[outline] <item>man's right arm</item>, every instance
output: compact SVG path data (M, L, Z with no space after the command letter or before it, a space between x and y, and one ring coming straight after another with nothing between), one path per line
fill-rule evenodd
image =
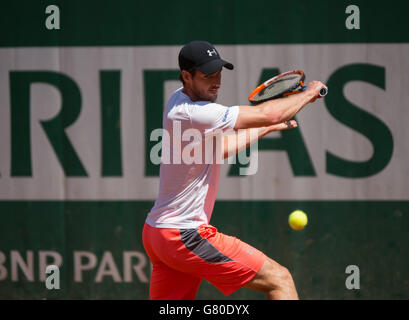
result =
M319 91L324 85L318 81L312 81L308 86L307 90L301 93L295 94L282 98L267 101L256 106L239 106L239 114L234 128L235 130L242 129L271 126L272 125L282 123L291 119L306 105L315 101L319 96Z

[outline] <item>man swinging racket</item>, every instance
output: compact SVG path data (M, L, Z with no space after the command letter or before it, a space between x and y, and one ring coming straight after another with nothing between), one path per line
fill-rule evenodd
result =
M160 186L159 195L147 217L143 232L143 244L153 266L150 284L150 298L175 300L184 299L195 299L202 279L206 279L227 296L242 287L264 292L268 299L298 299L298 295L291 275L287 269L268 257L260 251L234 237L223 234L209 224L216 196L219 181L220 163L188 163L184 161L162 162L160 168ZM170 150L169 158L174 159L175 153L181 153L180 148L187 143L186 139L176 137L174 130L178 128L183 132L194 129L202 135L203 140L217 132L234 131L235 139L230 139L225 135L219 135L223 141L219 145L222 156L227 157L244 149L270 132L288 129L298 126L294 120L290 120L306 105L315 101L324 85L318 81L312 81L305 91L282 98L266 101L254 106L238 106L228 107L215 103L221 83L222 67L233 70L233 65L221 59L219 53L210 43L203 41L192 41L183 47L179 53L180 79L184 86L175 91L168 102L163 115L163 129L169 133L170 140L162 139L162 149ZM248 134L249 130L256 130L257 134ZM217 145L211 152L216 152Z

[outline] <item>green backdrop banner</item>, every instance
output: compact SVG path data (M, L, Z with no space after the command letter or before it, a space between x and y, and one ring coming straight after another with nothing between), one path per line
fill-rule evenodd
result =
M407 243L409 230L409 202L323 201L217 201L212 222L220 232L239 237L289 268L293 275L300 297L304 299L408 299L409 264ZM0 218L2 222L0 230L0 299L148 299L150 264L142 245L141 234L146 212L151 208L152 202L92 202L0 202ZM297 208L308 212L309 224L301 233L288 228L288 213ZM47 290L45 283L45 265L60 262L60 290ZM350 265L357 265L360 270L360 290L348 290L345 285L348 275L345 268ZM197 299L226 299L224 295L207 282L203 280ZM233 299L263 299L264 295L248 290L240 290L226 298Z
M210 0L205 2L184 0L175 2L167 1L153 2L125 0L109 1L89 0L85 1L77 0L34 1L27 0L18 2L4 1L0 4L0 45L9 47L24 46L63 46L152 45L181 45L193 39L206 39L216 44L259 44L282 43L396 43L409 42L407 14L409 7L407 2L399 0L382 1L358 0L353 2L344 0L330 1L315 0L307 1L264 1L254 2L243 0ZM46 7L51 4L59 6L61 30L50 31L45 28ZM347 17L346 8L351 4L359 6L360 15L360 29L350 31L344 26Z

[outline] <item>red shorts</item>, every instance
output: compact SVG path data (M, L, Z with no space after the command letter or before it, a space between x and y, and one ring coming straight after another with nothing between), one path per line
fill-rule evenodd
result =
M229 295L247 283L255 276L262 266L266 258L262 252L234 237L219 233L215 227L208 225L202 225L196 229L183 229L155 228L145 223L143 231L143 244L153 266L150 282L150 298L154 300L161 299L171 300L194 299L203 278L209 281L225 295Z

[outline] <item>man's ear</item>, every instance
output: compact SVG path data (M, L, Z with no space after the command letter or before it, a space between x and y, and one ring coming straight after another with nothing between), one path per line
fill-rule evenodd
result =
M185 70L182 70L182 77L185 82L191 81L192 77L191 73Z

